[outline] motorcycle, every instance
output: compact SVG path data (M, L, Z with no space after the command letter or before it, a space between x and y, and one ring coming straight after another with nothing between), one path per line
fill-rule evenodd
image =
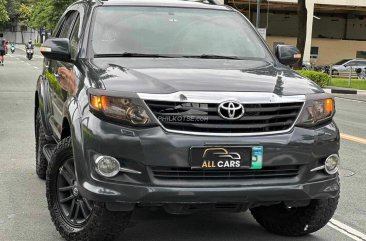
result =
M15 51L15 46L11 46L10 48L12 55Z
M34 53L33 49L27 49L26 51L27 55L27 57L30 61L32 58Z

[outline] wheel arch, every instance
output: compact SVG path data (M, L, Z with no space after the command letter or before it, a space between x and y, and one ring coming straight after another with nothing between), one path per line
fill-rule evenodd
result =
M40 112L41 121L43 124L45 131L46 135L48 136L50 135L49 126L46 122L46 112L45 103L47 103L46 96L46 91L44 79L41 74L38 79L37 82L36 90L34 94L34 128L36 128L36 124L35 124L38 111Z

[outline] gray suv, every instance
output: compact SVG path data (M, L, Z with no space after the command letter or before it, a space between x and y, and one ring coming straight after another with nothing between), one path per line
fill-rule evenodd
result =
M298 50L292 46L278 45L273 54L252 25L242 14L228 6L220 5L214 1L146 0L80 1L70 6L61 18L52 36L40 49L45 58L43 71L37 82L35 101L36 169L39 178L46 179L48 207L56 228L66 240L113 240L125 229L133 211L143 206L158 206L173 214L187 214L201 210L250 211L259 224L273 233L290 236L301 236L317 231L330 220L337 206L339 194L338 157L340 139L339 131L333 120L335 111L334 100L313 82L295 73L287 66L295 64L300 56Z

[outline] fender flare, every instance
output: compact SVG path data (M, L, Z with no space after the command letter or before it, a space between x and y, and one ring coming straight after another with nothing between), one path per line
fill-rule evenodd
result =
M45 80L43 75L40 75L37 81L36 89L34 97L35 97L34 104L34 122L35 124L37 112L40 111L41 116L41 120L45 130L46 137L50 139L52 139L52 131L47 121L47 117L46 117L48 112L47 103L48 103L47 99L48 97L47 93L48 89L46 85L47 85L47 81Z

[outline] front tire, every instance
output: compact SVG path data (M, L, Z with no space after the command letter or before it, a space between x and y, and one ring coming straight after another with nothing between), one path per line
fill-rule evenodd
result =
M132 212L112 212L106 209L104 204L91 201L82 196L78 190L78 186L77 181L74 162L71 138L69 137L61 141L57 146L47 169L46 190L48 205L52 220L56 228L64 239L68 241L112 241L121 234L128 224L131 216Z
M304 207L293 207L291 208L287 207L282 203L275 205L257 207L250 210L252 214L258 223L268 231L279 235L290 236L303 236L318 231L326 225L332 217L337 207L339 196L334 198L319 200L312 200L308 206Z

